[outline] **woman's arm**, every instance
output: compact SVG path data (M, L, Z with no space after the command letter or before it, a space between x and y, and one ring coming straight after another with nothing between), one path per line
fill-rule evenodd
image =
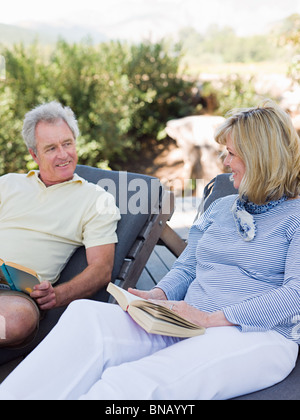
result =
M203 233L197 226L192 226L189 235L187 246L180 256L175 262L172 268L166 276L160 281L156 287L164 292L168 300L183 300L191 283L196 279L196 268L197 264L196 257L196 251L199 239L200 239Z
M203 235L213 222L214 218L214 213L216 206L220 203L222 199L216 199L192 226L189 233L188 241L188 245L174 264L170 272L158 283L157 287L163 290L166 295L168 300L173 300L180 301L184 299L189 287L196 277L197 259L197 247L199 242Z
M192 306L183 301L166 301L156 300L150 299L151 302L158 304L172 310L179 315L193 323L202 327L207 328L226 326L231 326L235 325L228 321L222 311L219 311L211 313L203 312Z
M242 331L263 331L270 330L281 324L283 325L291 323L293 318L300 314L300 227L294 232L290 242L285 265L284 283L281 287L275 288L271 291L235 305L223 308L224 313L227 319L241 326Z
M159 301L163 300L167 300L167 298L165 294L162 289L156 288L155 288L149 291L143 291L135 289L129 288L128 291L129 292L137 296L147 300L153 299L154 300L159 300Z

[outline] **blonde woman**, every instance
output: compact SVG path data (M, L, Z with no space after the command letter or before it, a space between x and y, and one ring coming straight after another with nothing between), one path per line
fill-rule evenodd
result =
M288 116L273 103L268 102L259 107L237 111L220 127L215 139L226 146L228 153L225 164L232 168L234 186L239 189L239 193L215 201L198 221L192 226L187 247L170 271L154 289L148 292L131 291L136 294L168 307L190 320L207 328L205 335L183 340L176 338L148 334L137 325L116 305L85 301L73 302L57 326L41 344L8 378L0 388L0 398L53 399L101 399L105 400L186 399L226 399L256 391L275 384L285 378L295 366L300 338L300 209L299 190L300 154L299 139Z

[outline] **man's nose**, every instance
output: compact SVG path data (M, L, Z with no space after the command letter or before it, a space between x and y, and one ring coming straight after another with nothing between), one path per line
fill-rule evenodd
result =
M60 158L64 158L68 156L67 152L66 151L63 146L59 146L58 151L58 157Z

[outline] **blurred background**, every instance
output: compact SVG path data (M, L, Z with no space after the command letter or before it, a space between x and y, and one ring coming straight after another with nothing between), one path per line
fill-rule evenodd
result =
M0 173L23 172L35 167L22 141L21 132L24 114L36 105L55 99L72 108L77 116L81 133L78 143L79 163L104 168L141 172L157 176L165 183L170 185L187 178L208 180L224 168L211 139L212 117L224 117L231 108L255 106L264 98L272 98L289 112L296 127L300 130L300 0L254 0L247 2L236 0L94 0L54 0L50 2L11 0L2 6L0 14ZM177 132L170 131L166 125L176 119ZM197 160L201 160L201 168L194 167ZM185 117L198 117L187 121ZM193 154L193 163L188 161Z

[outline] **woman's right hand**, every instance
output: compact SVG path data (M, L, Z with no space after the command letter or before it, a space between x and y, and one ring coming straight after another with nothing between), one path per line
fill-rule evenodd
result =
M162 289L158 288L155 288L149 291L143 291L135 289L129 288L128 291L129 292L137 296L147 300L151 299L160 300L168 300L165 294Z

